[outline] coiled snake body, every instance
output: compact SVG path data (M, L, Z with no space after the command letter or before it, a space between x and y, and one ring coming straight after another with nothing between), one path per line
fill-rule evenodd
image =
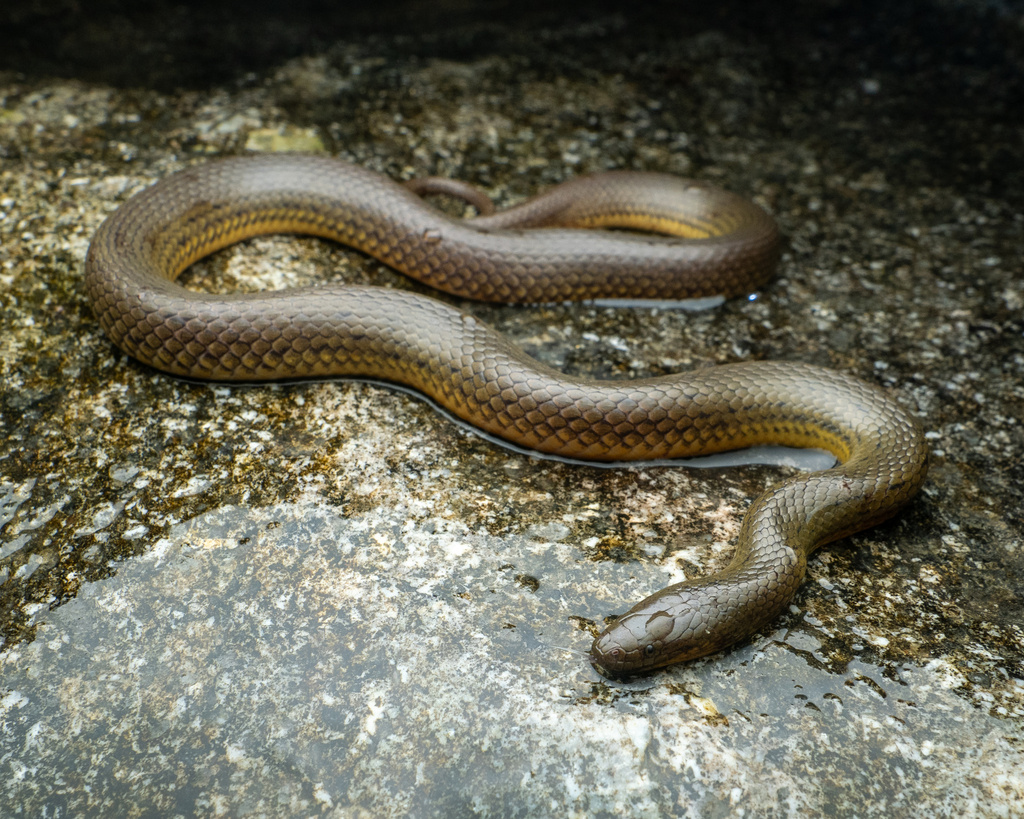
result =
M321 376L381 378L419 390L468 423L518 445L573 458L609 461L685 457L765 444L823 448L837 455L838 467L785 480L755 500L743 521L733 561L719 574L671 586L642 601L599 635L590 651L593 662L612 675L667 665L721 649L756 630L780 614L803 579L807 557L816 547L891 517L918 490L925 476L927 452L918 424L886 393L846 375L801 363L741 363L659 378L610 382L568 377L536 361L474 318L427 297L383 288L334 285L230 296L188 292L173 280L194 261L243 238L275 232L311 233L350 245L434 287L475 300L534 302L620 297L669 299L748 293L772 274L780 243L773 220L753 204L710 187L659 174L609 173L576 179L503 213L465 221L447 218L406 188L371 171L326 158L272 155L216 161L175 174L131 198L100 226L85 262L87 294L104 330L123 351L161 370L186 377L244 381ZM653 230L673 237L648 237L588 228L612 226Z

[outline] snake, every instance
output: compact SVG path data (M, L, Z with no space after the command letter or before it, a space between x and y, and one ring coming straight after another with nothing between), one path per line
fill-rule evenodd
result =
M461 298L491 302L536 303L623 298L669 300L750 294L774 276L782 240L774 219L755 203L711 185L658 172L610 171L572 178L510 208L472 218L451 218L420 195L440 190L461 195L459 184L411 187L369 169L326 156L260 154L207 161L173 173L130 197L103 221L90 244L85 265L85 292L100 325L117 347L148 366L184 378L242 382L327 377L373 378L422 393L451 414L498 439L548 455L603 462L668 460L771 444L822 449L835 455L835 466L786 478L755 498L742 519L732 560L716 573L675 583L647 597L596 632L588 659L606 677L631 676L722 650L766 627L786 609L803 580L813 550L892 517L916 494L926 477L928 452L920 423L887 391L841 372L798 361L743 361L637 380L606 380L569 376L540 362L475 317L435 298L403 289L330 283L254 293L213 294L190 291L175 281L193 262L243 239L273 233L311 234L349 246L429 286Z

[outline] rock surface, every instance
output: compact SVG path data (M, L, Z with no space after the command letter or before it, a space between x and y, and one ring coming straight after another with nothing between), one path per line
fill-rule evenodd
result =
M706 19L659 2L631 11L503 7L485 22L455 4L394 4L409 23L319 18L302 4L289 25L247 52L245 31L270 31L275 18L259 10L224 33L225 48L202 73L188 25L213 40L221 5L213 3L193 22L108 10L82 23L60 2L14 5L0 53L17 56L47 18L61 35L57 56L0 64L0 550L0 798L5 815L438 816L1012 816L1024 802L1024 460L1024 279L1022 11L1017 4L785 4L757 11L727 2ZM845 370L893 391L925 423L935 456L926 489L896 520L819 551L788 616L733 650L629 682L603 680L581 656L599 624L655 588L725 566L746 504L793 467L601 469L547 461L499 448L442 418L422 402L376 385L349 382L238 387L178 382L118 354L96 325L82 291L82 263L94 229L127 196L180 167L247 150L324 151L401 178L435 173L468 180L507 205L577 173L623 167L694 175L751 196L774 213L788 239L778 278L757 295L699 310L567 304L520 309L457 303L553 366L584 375L632 378L745 359L801 360ZM194 289L277 288L332 278L423 290L362 256L313 240L274 236L224 251L186 274Z

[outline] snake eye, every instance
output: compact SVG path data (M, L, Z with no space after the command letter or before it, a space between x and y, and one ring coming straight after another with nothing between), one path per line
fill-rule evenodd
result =
M648 644L644 649L646 656L652 656L655 652L655 646L652 644Z

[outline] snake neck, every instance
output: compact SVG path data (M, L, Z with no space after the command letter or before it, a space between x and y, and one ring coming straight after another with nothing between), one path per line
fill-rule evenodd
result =
M903 455L880 465L875 457L878 441L854 438L854 452L849 461L834 468L783 482L755 500L743 519L733 559L725 569L708 577L674 584L641 601L599 635L591 650L592 661L612 676L644 671L699 657L734 644L765 626L783 612L804 579L808 556L821 545L869 527L892 516L918 491L926 472L926 449L914 423L904 416L902 428L886 432L911 443L911 449L891 449ZM894 482L888 477L894 473L904 478Z

